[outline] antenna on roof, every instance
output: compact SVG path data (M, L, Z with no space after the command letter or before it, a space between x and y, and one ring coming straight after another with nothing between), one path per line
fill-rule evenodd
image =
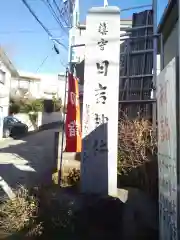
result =
M108 7L108 0L104 0L104 7Z

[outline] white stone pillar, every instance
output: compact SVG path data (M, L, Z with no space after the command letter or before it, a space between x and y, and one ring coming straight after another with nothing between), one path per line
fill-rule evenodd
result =
M83 109L83 143L81 169L81 190L85 193L94 193L104 195L116 195L117 191L117 156L118 134L118 111L119 89L119 78L120 56L120 10L116 7L99 7L97 8L91 8L88 13L86 23L86 34L85 67Z

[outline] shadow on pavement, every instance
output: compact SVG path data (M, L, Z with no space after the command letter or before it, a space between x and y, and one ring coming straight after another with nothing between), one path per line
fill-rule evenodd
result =
M15 136L12 136L12 138L16 140L21 139L28 136L36 134L39 132L46 130L52 129L54 128L58 128L62 129L62 123L60 122L55 122L51 123L45 124L39 127L38 129L30 131L28 133Z
M58 220L62 218L62 210L65 211L66 218L68 211L60 201L67 205L73 201L76 215L74 226L77 234L75 237L74 231L70 238L66 237L65 239L113 239L117 238L124 240L156 240L158 226L153 227L151 223L156 223L157 213L152 202L146 197L142 191L138 190L129 189L127 201L123 202L119 195L115 198L108 197L102 198L93 194L93 183L101 182L103 178L106 183L104 187L98 185L98 189L103 190L106 196L107 174L105 177L98 175L99 169L104 170L105 175L107 170L108 156L107 151L103 150L102 146L97 144L97 140L102 141L106 141L107 133L102 133L107 129L102 126L100 128L92 132L84 139L85 157L92 159L90 170L87 164L83 170L85 175L89 169L89 172L84 179L88 181L89 177L93 175L93 180L89 185L84 187L88 187L92 194L88 195L82 194L77 190L73 191L67 190L66 192L56 185L58 197L54 197L54 192L49 200L50 194L46 188L44 192L39 198L40 206L39 218L44 221L44 230L42 239L60 239L63 230L58 226L54 227L52 220L54 218ZM14 187L19 183L27 186L38 185L42 183L51 183L51 172L54 162L53 151L54 153L54 133L46 132L39 140L44 147L44 151L39 150L38 141L37 142L38 135L34 138L25 138L26 142L21 143L18 145L11 145L0 150L0 154L13 154L17 164L9 163L4 163L0 164L0 174L10 187ZM34 141L36 152L33 154L29 154L29 149L33 146L28 141ZM35 171L22 171L22 166L31 167ZM93 166L95 163L100 169ZM71 229L67 229L68 235ZM8 239L16 239L14 236ZM100 136L98 130L101 132ZM97 165L98 159L100 161Z
M52 180L52 171L55 167L54 152L54 128L58 128L56 124L51 130L38 132L36 133L17 140L8 140L10 145L0 148L0 176L3 181L0 181L0 196L6 191L3 185L4 181L10 188L14 188L19 184L27 186L27 187L39 184L44 183L50 184Z

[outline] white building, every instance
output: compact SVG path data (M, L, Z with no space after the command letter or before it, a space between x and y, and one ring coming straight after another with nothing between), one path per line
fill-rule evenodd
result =
M65 75L63 74L56 75L50 74L36 74L24 72L20 72L20 76L12 79L11 84L11 94L14 95L22 95L22 94L26 97L30 97L38 99L40 98L47 99L51 99L55 96L58 100L60 97L63 101L64 97L65 89Z
M9 99L10 91L11 77L18 77L18 73L14 66L5 53L1 47L0 50L0 139L2 138L3 132L3 118L8 115L9 107Z
M47 74L43 74L45 75L40 75L41 81L40 88L41 98L52 99L52 96L55 96L57 98L61 98L62 101L64 101L65 87L65 74L53 75Z
M13 97L18 96L23 97L32 98L39 95L40 87L40 83L41 79L33 76L26 76L22 75L11 79L11 96Z

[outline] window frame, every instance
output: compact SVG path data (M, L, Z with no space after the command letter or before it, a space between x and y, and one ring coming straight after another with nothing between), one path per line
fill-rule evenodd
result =
M0 69L0 82L1 84L5 84L6 75L6 71L5 73L4 71ZM2 75L2 80L1 78Z

